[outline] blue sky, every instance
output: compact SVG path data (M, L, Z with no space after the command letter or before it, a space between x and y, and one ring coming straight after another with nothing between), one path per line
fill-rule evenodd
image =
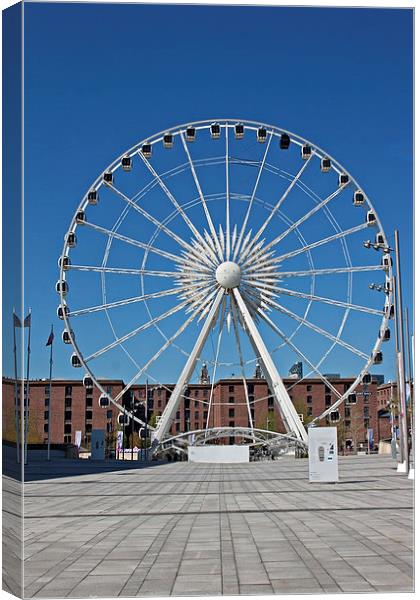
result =
M354 175L372 199L390 239L395 228L400 229L405 300L412 311L412 12L408 10L297 8L52 4L32 4L25 5L25 85L26 283L27 305L33 308L32 377L47 377L48 359L45 344L52 321L61 334L61 323L55 316L57 296L53 288L57 279L57 259L62 247L63 236L77 204L94 178L119 154L146 136L178 123L223 116L273 123L315 142L330 153ZM55 349L55 376L79 376L69 365L69 349L57 338ZM391 378L393 370L392 345L387 350L382 372ZM6 361L6 374L12 366Z

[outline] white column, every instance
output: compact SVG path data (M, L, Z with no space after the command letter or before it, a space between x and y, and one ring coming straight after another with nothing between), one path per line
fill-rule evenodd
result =
M233 292L237 305L246 327L247 333L253 346L257 349L258 353L261 358L266 376L278 405L279 410L283 420L289 432L295 433L296 437L306 443L308 442L308 436L303 424L300 419L279 374L268 350L265 345L259 332L238 289L236 287Z

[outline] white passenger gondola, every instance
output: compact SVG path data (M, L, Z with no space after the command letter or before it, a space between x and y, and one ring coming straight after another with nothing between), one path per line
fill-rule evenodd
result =
M87 200L88 198L88 203L91 205L96 205L99 201L99 195L97 191L98 190L90 190L88 193Z
M383 331L379 331L379 336L383 342L389 341L391 337L391 332L389 328L387 328Z
M84 211L83 210L79 210L76 214L75 221L76 219L76 223L81 224L85 223L86 221L86 215Z
M321 172L325 173L331 170L331 162L330 158L326 157L325 157L321 159L320 166Z
M284 133L282 133L280 137L279 145L281 150L286 150L289 148L290 144L290 138L288 134Z
M385 243L385 238L383 234L381 233L377 233L375 239L375 243L380 246L383 246Z
M90 375L86 374L83 378L83 385L85 389L93 389L93 380Z
M235 126L235 138L238 139L243 139L244 135L244 125L241 123L236 123Z
M71 329L70 334L68 330L64 330L62 333L62 341L66 344L71 344L73 339L75 339L74 333Z
M376 365L378 364L382 364L383 360L383 356L382 352L378 351L379 352L376 352L373 359L373 363Z
M210 127L211 135L212 138L215 139L219 139L221 134L221 128L219 123L212 123Z
M346 173L341 173L339 174L338 183L339 187L342 187L348 184L350 179L349 180L349 175Z
M67 316L69 312L69 309L67 305L65 304L63 305L59 305L57 309L57 315L59 319L63 320L65 315Z
M63 271L68 271L71 265L71 261L69 257L67 256L62 256L64 257L60 257L58 261L58 265L60 269L63 268Z
M105 183L110 184L114 183L113 182L113 173L109 171L110 172L105 172L103 175L103 179Z
M257 131L257 139L259 143L263 143L266 141L267 137L267 131L265 127L259 127Z
M110 402L108 397L106 394L102 394L99 399L98 403L100 408L108 408L110 404Z
M196 130L194 127L190 126L186 128L186 140L189 142L193 142L195 139L196 134Z
M361 190L357 190L354 192L353 199L353 205L356 206L361 206L363 205L365 201L365 197L362 191Z
M312 149L310 145L308 144L306 144L302 146L301 151L301 156L303 160L307 160L311 157L312 153Z
M145 158L150 159L152 155L152 145L149 143L144 143L141 148L141 152Z
M131 171L132 167L132 158L129 156L124 156L121 160L121 165L123 170L127 172Z
M82 365L78 355L75 352L71 357L71 366L76 368L80 368Z
M369 226L373 226L375 225L377 221L376 216L373 210L369 210L366 215L366 221L368 225Z
M69 232L66 237L65 239L68 247L70 248L74 248L76 246L77 242L76 234L73 232Z
M164 148L169 149L173 147L173 134L168 132L169 133L165 133L163 137L163 142Z
M67 281L65 280L58 280L56 284L56 292L65 296L68 292L69 291L69 287Z

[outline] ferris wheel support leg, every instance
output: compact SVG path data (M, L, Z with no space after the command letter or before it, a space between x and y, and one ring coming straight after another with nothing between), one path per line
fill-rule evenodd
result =
M199 335L192 351L186 363L175 387L172 393L167 406L164 411L158 425L152 435L152 446L156 448L165 436L171 425L175 414L179 405L184 389L188 384L204 345L212 327L223 297L225 290L220 288L214 301Z
M246 330L252 345L257 351L262 360L264 371L275 398L277 402L280 413L285 424L289 431L295 434L297 438L307 444L308 440L307 433L288 394L286 389L268 350L265 345L261 336L238 289L236 287L233 292L237 305L244 322Z

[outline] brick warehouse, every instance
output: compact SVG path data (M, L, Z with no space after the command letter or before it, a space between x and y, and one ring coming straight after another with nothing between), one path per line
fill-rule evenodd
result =
M107 407L100 407L100 391L96 388L84 388L82 380L52 380L52 395L50 399L48 380L34 380L30 382L29 405L29 443L46 444L48 437L48 408L51 401L51 440L53 444L74 443L76 430L82 431L82 447L89 448L92 429L105 429L110 437L120 428L117 408L111 404ZM367 427L372 428L375 446L382 439L390 439L391 433L388 406L395 384L381 384L381 378L372 377L372 383L358 386L353 403L340 405L339 438L341 448L350 450L366 442ZM249 426L249 419L242 379L221 379L214 384L213 403L209 423L210 427L227 426ZM328 387L318 378L299 380L285 377L284 382L297 411L305 423L325 410L334 400ZM208 414L208 401L211 389L211 383L189 384L171 428L172 435L191 430L205 428ZM253 425L257 428L284 431L283 424L265 380L255 378L247 380ZM3 439L11 441L15 439L14 383L12 379L3 378ZM174 384L148 386L148 422L160 416L168 402ZM137 407L135 414L145 420L145 385L135 385L122 399L123 405L129 409L132 404ZM123 380L100 380L103 387L114 396L124 388ZM355 379L332 376L328 380L343 394ZM131 423L125 429L127 441L131 432ZM133 431L138 433L139 427L135 422ZM322 424L330 424L327 419Z

